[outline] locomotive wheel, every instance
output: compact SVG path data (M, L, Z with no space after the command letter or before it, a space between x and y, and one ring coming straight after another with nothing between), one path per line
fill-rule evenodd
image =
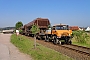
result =
M56 36L55 35L53 43L56 45L58 42L58 40Z
M71 39L69 42L70 46L72 43Z

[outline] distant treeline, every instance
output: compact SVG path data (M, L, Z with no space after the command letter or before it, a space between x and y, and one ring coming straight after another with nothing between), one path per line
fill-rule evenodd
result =
M0 30L6 30L15 29L15 27L3 27L5 28L0 28Z

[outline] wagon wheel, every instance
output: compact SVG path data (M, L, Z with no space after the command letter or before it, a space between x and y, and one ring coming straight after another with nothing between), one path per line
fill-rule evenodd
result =
M40 39L38 37L38 34L36 34L36 39Z
M48 34L47 36L46 34L45 42L48 42L49 40Z

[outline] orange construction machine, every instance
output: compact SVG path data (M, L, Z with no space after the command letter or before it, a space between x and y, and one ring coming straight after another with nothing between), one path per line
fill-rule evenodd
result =
M46 37L45 41L53 41L54 44L59 44L57 43L62 44L71 44L73 42L71 41L72 35L72 30L70 30L68 25L62 24L57 24L59 25L55 25L52 27L48 29L50 30L46 30Z

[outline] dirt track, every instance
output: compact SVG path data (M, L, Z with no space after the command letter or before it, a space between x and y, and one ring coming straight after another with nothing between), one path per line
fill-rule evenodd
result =
M10 60L31 60L33 59L29 56L25 54L20 52L11 42L10 44L10 38L11 34L0 34L0 43L3 44L7 46L9 50L9 54Z

